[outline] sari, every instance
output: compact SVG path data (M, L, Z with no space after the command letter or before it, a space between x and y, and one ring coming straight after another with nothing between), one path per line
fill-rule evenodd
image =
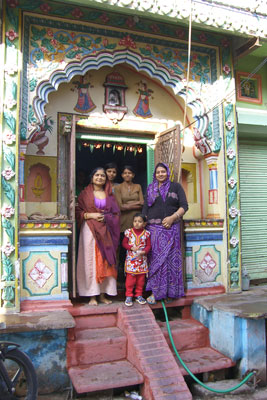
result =
M93 190L93 185L89 184L81 193L78 198L78 203L76 207L76 216L77 226L81 229L80 234L77 267L77 279L79 294L85 296L93 296L102 293L102 288L107 294L116 295L116 279L117 275L116 264L116 251L118 246L120 233L119 218L119 208L113 195L111 186L108 181L105 186L106 203L103 209L96 208ZM104 214L104 222L100 222L93 219L84 220L84 214L98 212ZM115 281L115 287L113 281L111 290L106 291L104 283L106 279L112 277Z
M148 278L146 290L151 290L156 300L171 298L179 298L184 296L183 271L182 268L182 256L180 238L180 222L174 222L170 228L164 228L161 221L154 220L149 222L146 228L151 233L151 251L148 256L149 266ZM160 195L165 204L171 184L170 177L170 170L166 164L160 163L155 168L153 178L153 182L148 186L146 199L148 208L154 204ZM160 164L167 169L167 178L159 188L158 182L155 175L155 171Z

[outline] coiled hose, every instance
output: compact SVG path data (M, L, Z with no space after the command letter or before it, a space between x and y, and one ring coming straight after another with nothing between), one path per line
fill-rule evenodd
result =
M203 387L208 390L212 392L219 393L228 393L233 391L237 389L247 382L256 372L254 371L250 372L240 383L233 387L225 390L218 390L210 387L205 384L198 379L189 369L183 361L180 356L178 352L174 343L171 331L167 313L166 307L163 300L161 301L165 316L167 328L170 340L174 351L179 361L183 367L194 380Z

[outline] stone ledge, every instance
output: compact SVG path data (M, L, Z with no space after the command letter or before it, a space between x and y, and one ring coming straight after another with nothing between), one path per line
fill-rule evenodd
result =
M263 287L261 288L252 288L248 291L244 291L240 293L218 295L212 296L207 296L199 298L194 298L194 303L199 305L206 309L207 311L211 311L215 310L227 312L241 318L252 319L260 319L267 318L267 311L266 307L267 297L267 287Z
M0 315L0 334L19 332L37 331L54 329L55 330L71 328L75 326L75 322L74 319L68 311L63 310L59 311L42 312L38 313L21 313L5 315Z

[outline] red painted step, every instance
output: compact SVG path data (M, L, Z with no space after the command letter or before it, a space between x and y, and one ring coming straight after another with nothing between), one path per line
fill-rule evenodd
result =
M190 349L197 347L203 347L209 345L209 333L208 329L204 325L197 321L193 319L177 319L169 322L172 335L175 345L178 351ZM171 347L169 336L167 329L166 322L158 322L164 335L166 340L170 347Z
M210 371L219 370L232 367L236 363L230 359L219 352L210 347L200 347L202 348L197 348L186 350L179 352L181 358L187 366L192 373L196 374ZM182 367L176 356L175 358L180 368L183 375L188 375L187 371Z
M95 329L89 329L77 330L75 333L76 340L68 341L67 346L67 363L68 367L80 365L81 366L90 364L108 362L118 360L126 359L126 344L127 342L126 337L118 327L110 327L109 328Z
M115 388L136 385L143 383L143 377L138 371L130 362L124 360L122 361L118 361L101 364L88 365L73 367L69 368L69 375L77 393L83 393Z

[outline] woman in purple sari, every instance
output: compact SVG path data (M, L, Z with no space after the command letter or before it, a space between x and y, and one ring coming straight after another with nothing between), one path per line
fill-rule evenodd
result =
M167 299L168 300L181 298L184 294L181 247L180 240L180 220L184 214L189 209L184 190L180 184L170 181L170 172L168 166L163 163L158 163L155 168L153 177L153 181L148 187L143 209L143 213L147 216L148 222L146 229L150 231L152 249L150 254L148 280L146 290L151 290L152 293L147 300L149 304L155 304L157 300Z

